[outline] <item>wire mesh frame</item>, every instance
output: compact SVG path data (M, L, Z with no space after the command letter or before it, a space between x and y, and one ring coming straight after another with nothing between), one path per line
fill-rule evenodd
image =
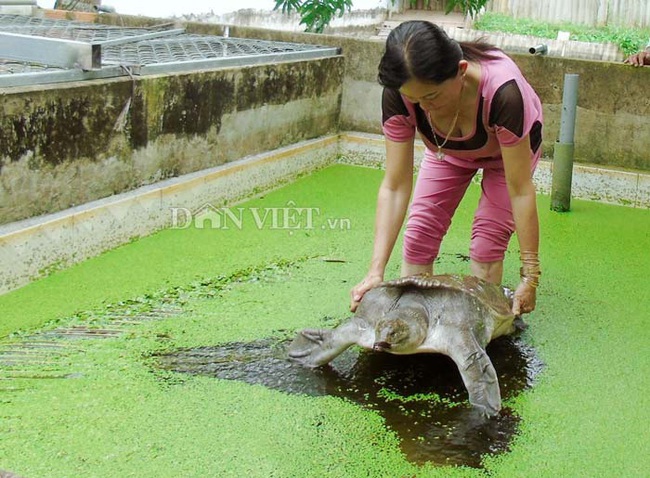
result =
M102 52L104 64L116 64L145 66L157 63L174 63L178 62L216 59L230 57L264 56L305 52L324 52L329 55L336 54L338 50L334 48L302 44L278 42L252 39L243 39L228 37L205 36L185 34L174 37L151 40L106 47Z
M0 59L0 87L18 86L123 76L129 74L154 74L191 71L201 69L250 65L268 62L293 61L339 55L339 49L313 45L240 38L180 34L180 30L166 30L170 25L151 28L125 28L63 20L53 20L15 15L0 15L0 32L9 32L92 43L102 44L102 70L90 72L59 68L28 61L23 62ZM157 32L176 35L139 41L135 37L154 36Z
M0 15L0 32L4 32L27 35L70 40L91 43L103 43L107 41L140 36L148 33L169 31L170 24L153 27L143 28L115 27L107 25L65 20L53 20L20 15Z

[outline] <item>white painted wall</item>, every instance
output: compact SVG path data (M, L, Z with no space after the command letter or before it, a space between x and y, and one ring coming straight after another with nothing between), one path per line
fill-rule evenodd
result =
M185 14L198 14L214 12L215 16L233 12L243 9L249 9L271 11L275 5L275 0L162 0L102 0L102 4L115 7L118 13L130 15L141 15L155 17L179 16ZM368 10L378 8L385 8L391 4L391 0L353 0L353 10ZM38 0L38 6L45 8L52 8L55 0Z

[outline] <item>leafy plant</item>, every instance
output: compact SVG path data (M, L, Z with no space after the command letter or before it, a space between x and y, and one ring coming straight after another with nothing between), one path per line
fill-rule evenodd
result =
M347 11L351 10L353 0L275 0L275 10L281 9L283 13L288 14L294 12L298 13L301 17L300 24L304 24L308 32L322 33L325 28L336 15L340 17ZM464 13L474 16L486 4L488 0L447 0L445 13L448 14L457 6L461 8ZM408 0L412 9L417 5L417 0ZM424 0L424 4L428 7L430 0Z
M418 0L409 0L409 5L411 9L416 9L417 7ZM423 0L423 7L426 9L428 9L430 4L430 0ZM393 0L393 4L395 3Z
M514 19L506 15L493 13L486 13L473 23L476 30L496 31L535 36L543 38L556 39L558 31L571 31L571 40L590 42L610 42L618 45L626 56L636 53L645 45L650 37L650 29L631 28L616 26L592 27L592 26L562 22L554 23L537 21L530 19Z
M281 8L283 13L288 13L297 12L301 17L300 24L305 24L307 32L322 33L325 28L332 20L335 15L341 16L352 8L352 0L275 0L276 4L274 9L277 10Z
M473 17L485 6L488 0L448 0L446 6L445 10L445 14L449 14L454 8L458 7L462 10L464 14L469 15Z

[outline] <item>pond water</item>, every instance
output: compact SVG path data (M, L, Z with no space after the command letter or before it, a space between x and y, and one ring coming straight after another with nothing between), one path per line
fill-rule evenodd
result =
M316 369L307 369L287 360L287 342L267 339L245 343L231 343L218 346L182 350L158 356L159 366L166 370L261 385L288 393L315 396L330 395L346 399L377 412L385 419L386 425L397 433L401 440L401 448L409 460L419 463L429 462L479 467L483 453L496 454L507 450L509 442L516 430L519 419L509 408L504 408L497 417L486 419L467 404L467 393L454 363L446 356L439 354L395 355L356 349L347 351L327 366ZM503 337L491 343L487 349L497 372L503 400L507 400L531 385L542 366L533 350L516 337Z

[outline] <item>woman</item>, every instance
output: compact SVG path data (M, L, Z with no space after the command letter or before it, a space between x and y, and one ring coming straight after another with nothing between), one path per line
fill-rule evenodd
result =
M497 48L481 42L459 43L449 38L440 27L425 21L409 21L401 24L390 33L379 68L378 82L383 85L383 129L386 140L386 172L378 194L373 255L367 276L351 290L351 310L355 310L364 293L384 280L384 271L404 220L412 188L415 131L419 131L426 148L414 192L404 237L402 275L430 274L442 240L450 225L452 217L472 178L479 169L483 170L482 193L473 223L470 250L471 273L490 282L501 283L504 257L511 234L516 230L521 252L521 281L515 292L513 311L516 315L534 310L540 273L538 254L539 233L535 191L532 174L541 154L542 108L538 97L512 60Z

